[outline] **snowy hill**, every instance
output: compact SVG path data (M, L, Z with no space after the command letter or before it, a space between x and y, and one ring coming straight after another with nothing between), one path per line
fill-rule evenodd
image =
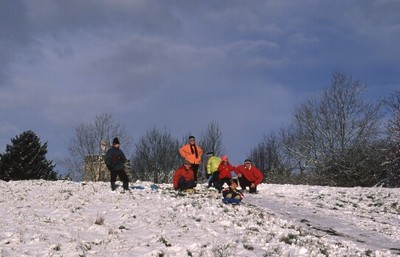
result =
M246 194L242 204L238 206L225 205L216 191L208 190L202 185L198 186L199 191L193 194L176 193L170 184L157 185L158 189L152 188L149 182L137 182L130 185L136 188L125 194L119 188L116 193L111 191L108 183L79 183L64 181L54 182L36 180L22 181L0 182L0 256L222 256L400 256L400 189L368 188L339 188L308 186L278 185L259 185L259 194L253 195Z

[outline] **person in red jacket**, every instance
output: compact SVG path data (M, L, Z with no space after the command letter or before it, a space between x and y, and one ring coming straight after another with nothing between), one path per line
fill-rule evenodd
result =
M185 190L192 189L195 187L194 174L190 162L186 160L185 159L183 165L178 168L175 172L173 179L173 185L175 190L179 190L183 191Z
M256 193L257 191L257 184L258 186L262 182L264 177L261 171L254 166L252 165L251 160L247 159L244 162L244 164L236 167L235 170L238 176L238 179L241 187L244 191L248 186L249 188L249 193Z
M216 185L216 189L218 189L218 191L220 194L223 188L223 184L225 183L229 186L230 186L232 178L232 176L231 171L235 171L235 167L234 167L230 164L227 156L226 155L222 155L224 156L221 156L221 162L219 166L218 165L219 178L218 185Z

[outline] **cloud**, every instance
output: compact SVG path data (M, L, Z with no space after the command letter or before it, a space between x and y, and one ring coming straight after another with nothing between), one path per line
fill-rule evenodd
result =
M400 35L398 12L400 7L396 1L325 2L310 0L299 3L291 1L229 1L229 3L210 1L132 1L122 0L110 1L80 0L56 1L45 0L37 1L0 1L0 116L0 129L12 127L21 132L25 129L36 129L54 140L59 133L66 137L73 132L73 127L82 122L90 121L98 113L112 113L125 122L137 138L152 126L167 127L177 138L191 131L198 134L211 120L218 120L226 136L226 140L238 155L243 156L261 139L262 135L278 128L289 119L294 106L308 96L329 86L333 70L340 70L366 83L374 95L384 95L399 84L399 53L397 45ZM14 137L14 131L3 136Z

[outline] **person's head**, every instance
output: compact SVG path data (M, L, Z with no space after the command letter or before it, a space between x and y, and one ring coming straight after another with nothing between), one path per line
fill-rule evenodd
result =
M184 168L187 170L189 170L191 167L191 163L187 160L185 159L183 163Z
M120 143L118 137L115 137L113 140L112 146L113 145L115 147L119 147L120 145Z
M206 156L209 157L214 156L214 152L212 151L208 152L207 151Z
M230 188L235 189L238 187L238 180L236 179L232 179L231 181Z
M189 136L189 144L194 144L195 142L195 137L193 136Z
M246 159L244 162L244 167L248 169L251 167L251 160L250 159Z
M227 155L222 155L221 157L221 161L226 162L228 162L228 158Z

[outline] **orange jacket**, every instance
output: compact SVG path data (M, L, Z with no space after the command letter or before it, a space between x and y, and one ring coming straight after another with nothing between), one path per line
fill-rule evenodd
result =
M189 161L190 163L195 164L200 164L203 152L203 151L196 143L195 145L197 149L198 155L197 159L194 152L193 154L191 150L191 145L188 143L180 148L179 151L180 155L185 159Z
M185 166L182 165L182 166L178 168L175 172L173 179L173 183L175 190L178 186L179 180L182 176L185 178L185 181L194 181L194 173L192 169L191 168L187 170L186 171Z
M248 181L252 182L256 185L260 184L263 180L264 177L260 170L255 167L252 164L249 169L246 169L244 165L240 165L235 168L237 174L243 174L243 175Z

